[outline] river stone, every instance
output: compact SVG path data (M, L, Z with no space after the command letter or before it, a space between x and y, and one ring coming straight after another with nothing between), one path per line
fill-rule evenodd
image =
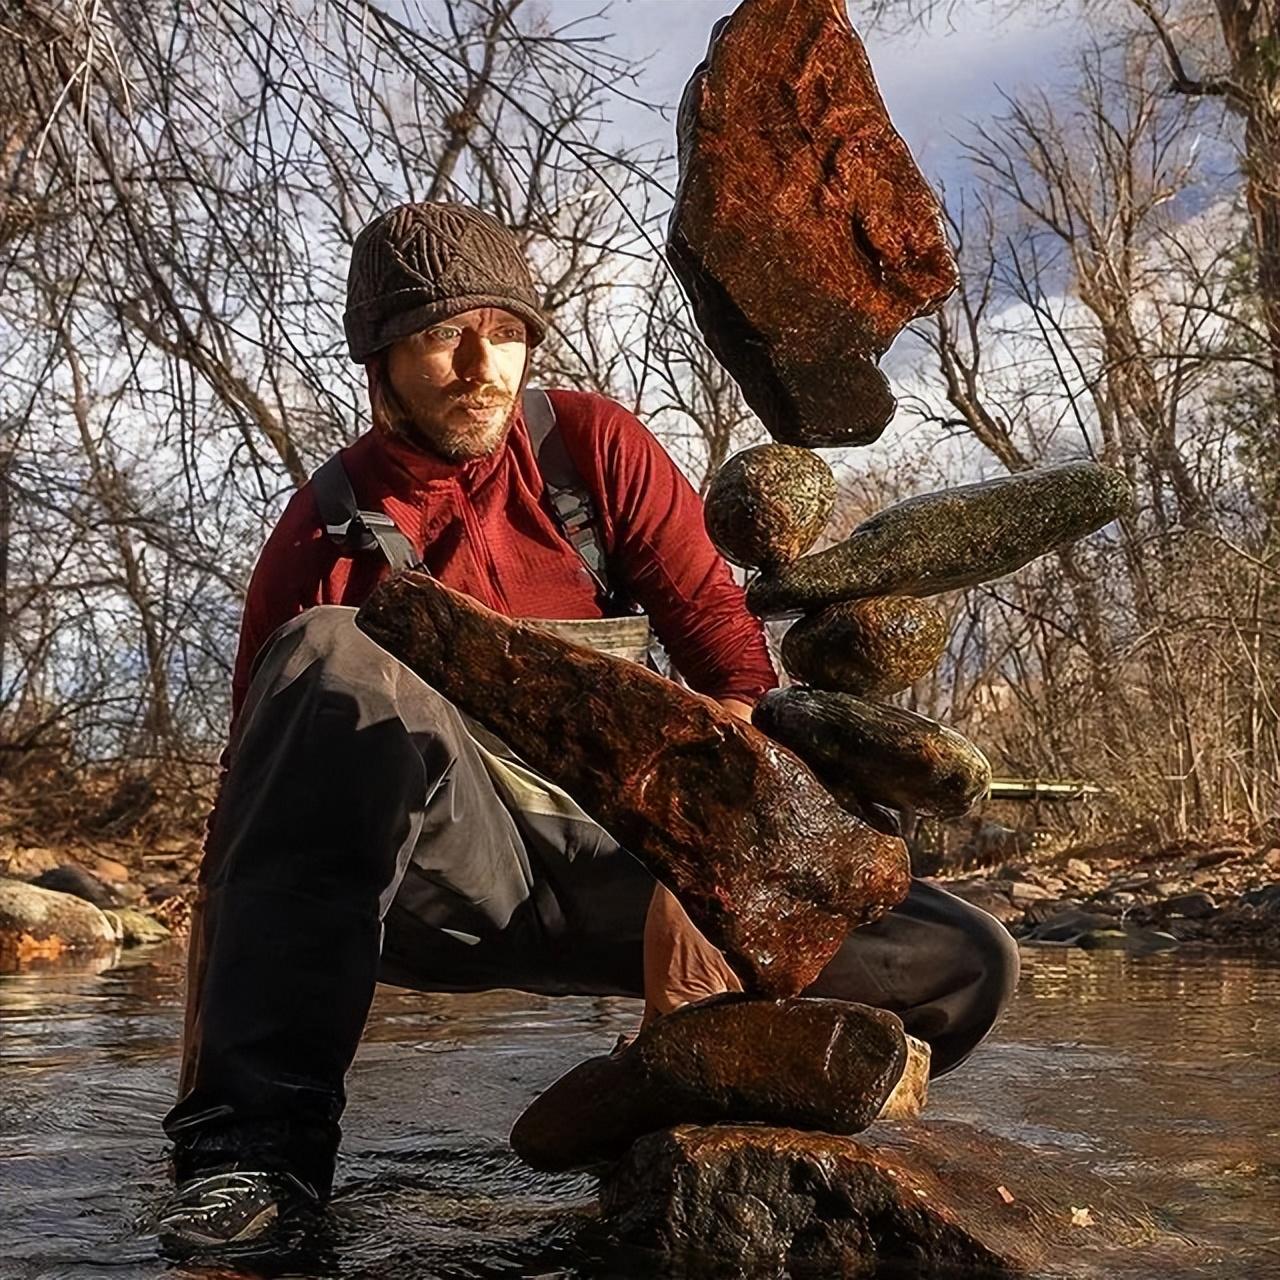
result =
M742 451L731 458L716 472L705 498L705 523L711 540L726 559L742 567L780 566L807 552L827 525L836 499L836 483L829 465L810 450L782 444L766 444Z
M814 981L854 926L878 918L905 896L911 878L905 845L845 812L797 757L714 703L638 665L567 641L531 623L504 617L419 572L406 571L380 585L358 611L357 625L459 708L506 742L532 768L561 787L676 895L696 926L723 952L747 991L779 997L797 994Z
M956 817L966 812L989 788L991 767L980 750L957 732L926 717L901 708L874 703L846 694L792 686L767 692L753 710L752 723L798 754L838 798L846 797L937 816Z
M130 907L107 909L104 913L115 928L120 942L127 947L149 944L166 940L171 936L171 931L163 923L144 912Z
M0 882L0 968L12 969L36 957L55 957L67 950L110 947L116 943L115 930L99 907L73 895L43 888L17 880L2 878Z
M1082 538L1130 509L1133 489L1122 472L1091 462L1072 462L923 495L892 505L858 526L847 539L819 553L804 556L774 573L762 573L748 586L748 606L760 616L781 616L811 611L849 599L881 595L927 596L1003 577L1044 554Z
M931 604L915 598L885 596L843 602L797 620L783 635L781 654L785 669L795 678L820 689L845 692L867 698L883 698L905 690L934 669L947 644L946 624L941 613Z
M1057 1171L1042 1148L1018 1146L957 1123L931 1121L878 1125L859 1139L786 1129L739 1126L679 1127L641 1138L601 1182L600 1198L605 1227L621 1242L670 1255L683 1274L696 1274L706 1262L764 1274L863 1275L1039 1275L1045 1261L1076 1267L1099 1256L1132 1264L1132 1248L1162 1249L1150 1275L1184 1274L1177 1265L1204 1259L1191 1241L1161 1235L1148 1212L1101 1179L1066 1162ZM1087 1211L1088 1231L1079 1226L1082 1210Z
M760 1122L839 1133L858 1133L873 1121L903 1075L908 1062L908 1042L899 1018L886 1010L830 999L794 999L778 1003L727 995L685 1006L653 1022L626 1050L582 1062L551 1085L522 1114L511 1132L511 1146L527 1164L549 1172L585 1168L621 1158L637 1137L681 1123Z
M36 886L63 893L67 893L102 908L120 905L122 901L120 894L106 883L83 868L74 864L64 864L44 872L32 881Z
M714 26L708 52L684 91L676 121L680 178L668 231L668 257L710 349L740 385L744 398L777 441L810 447L868 443L878 437L894 412L895 401L876 361L911 319L937 309L957 284L957 270L945 236L939 204L885 111L863 45L849 23L844 0L747 0Z

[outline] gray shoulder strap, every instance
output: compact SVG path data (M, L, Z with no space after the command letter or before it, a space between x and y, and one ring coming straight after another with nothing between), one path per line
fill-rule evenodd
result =
M339 454L335 453L310 478L319 513L328 537L347 552L379 548L394 571L412 567L418 560L414 547L389 516L381 512L360 510L347 472Z

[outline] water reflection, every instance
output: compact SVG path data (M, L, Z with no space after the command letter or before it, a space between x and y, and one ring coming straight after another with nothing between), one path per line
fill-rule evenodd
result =
M1268 959L1180 952L1146 956L1044 949L1024 952L1023 986L1004 1024L965 1069L935 1085L931 1111L1046 1150L1056 1166L1093 1172L1140 1195L1173 1228L1208 1245L1211 1261L1200 1275L1280 1277L1280 966ZM552 999L500 993L458 998L381 989L352 1077L339 1193L317 1255L299 1261L293 1275L423 1278L642 1276L660 1274L653 1260L608 1253L587 1232L593 1199L590 1179L536 1175L513 1159L504 1140L512 1119L534 1094L577 1058L604 1048L639 1015L635 1002L610 999ZM172 1098L177 1066L183 957L176 948L125 953L108 969L54 967L0 978L0 1274L6 1280L244 1276L245 1271L163 1267L143 1227L168 1178L158 1123ZM1144 1277L1169 1274L1137 1250L1119 1269L1109 1263L1105 1274Z

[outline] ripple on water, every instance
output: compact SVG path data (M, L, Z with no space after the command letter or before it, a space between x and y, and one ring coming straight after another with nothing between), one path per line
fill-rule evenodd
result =
M931 1113L981 1126L1006 1139L1039 1146L1056 1162L1100 1174L1150 1202L1168 1226L1211 1244L1221 1259L1206 1275L1255 1279L1280 1270L1280 966L1265 958L1177 952L1141 957L1063 950L1026 950L1020 994L1000 1028L963 1068L934 1085ZM507 992L460 998L381 989L351 1078L343 1158L327 1241L307 1275L455 1279L656 1274L650 1261L634 1256L599 1257L586 1242L594 1190L590 1179L537 1174L515 1161L504 1141L512 1119L538 1090L580 1057L606 1049L638 1016L634 1001L527 997ZM167 1184L163 1141L158 1126L176 1088L182 957L170 948L97 973L61 969L0 977L0 1275L6 1280L133 1280L166 1274L142 1225ZM1123 1273L1137 1280L1164 1274L1135 1253Z

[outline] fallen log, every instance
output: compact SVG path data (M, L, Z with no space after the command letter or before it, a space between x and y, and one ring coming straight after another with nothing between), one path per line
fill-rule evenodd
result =
M503 617L420 572L408 571L381 585L358 611L357 625L434 688L504 741L535 770L559 785L676 895L696 925L725 955L749 992L778 996L795 995L815 979L853 927L877 918L905 896L910 874L904 843L873 829L841 808L797 757L718 705L632 663L572 644L531 623Z
M958 273L945 236L939 204L887 114L862 44L849 22L844 0L747 0L714 28L708 52L684 91L676 123L680 176L668 234L668 256L708 345L776 441L809 447L867 443L879 437L896 404L876 361L910 320L936 309L955 287Z

